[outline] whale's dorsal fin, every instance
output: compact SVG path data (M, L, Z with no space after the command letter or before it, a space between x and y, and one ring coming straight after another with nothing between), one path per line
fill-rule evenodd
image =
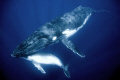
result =
M66 47L70 49L76 54L83 58L85 57L85 55L78 51L78 50L73 43L64 36L64 38L63 36L61 40L64 45L66 45Z
M39 63L33 62L34 66L44 74L46 74L46 73Z

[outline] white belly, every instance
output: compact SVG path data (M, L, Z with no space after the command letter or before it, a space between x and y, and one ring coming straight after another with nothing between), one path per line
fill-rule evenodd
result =
M34 55L32 56L28 56L28 60L38 63L43 64L52 64L60 66L62 66L62 62L55 56L51 55Z

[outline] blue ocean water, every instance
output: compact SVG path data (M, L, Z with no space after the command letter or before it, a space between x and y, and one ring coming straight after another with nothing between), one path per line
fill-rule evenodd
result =
M119 80L120 78L120 22L119 24L120 18L120 2L117 0L64 0L1 0L0 3L0 80ZM107 10L111 13L106 12L102 12L94 13L92 15L87 22L84 27L80 30L74 35L69 38L77 47L80 51L84 53L86 56L85 58L81 58L70 50L65 47L62 43L58 43L45 48L39 51L42 52L53 54L60 58L62 62L66 65L66 64L70 64L68 69L70 73L71 77L72 78L67 78L64 74L62 69L60 67L51 65L42 65L46 72L46 74L43 74L35 68L33 64L30 62L21 58L15 58L11 57L11 54L16 47L18 45L24 40L31 34L41 26L47 22L55 18L56 17L60 16L67 12L71 11L80 5L83 7L89 7L96 10Z

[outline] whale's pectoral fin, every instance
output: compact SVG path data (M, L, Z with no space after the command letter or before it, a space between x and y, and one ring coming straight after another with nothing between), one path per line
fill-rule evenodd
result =
M68 70L68 66L70 65L67 65L63 67L63 70L65 74L68 78L70 78L70 74Z
M46 74L46 73L39 63L33 62L34 66L44 74Z
M62 43L67 46L67 48L71 49L72 51L78 55L83 58L84 56L85 58L85 55L78 51L78 50L72 42L65 37L61 39Z

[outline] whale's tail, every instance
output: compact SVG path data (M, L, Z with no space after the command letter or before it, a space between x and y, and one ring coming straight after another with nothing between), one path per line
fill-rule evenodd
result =
M69 67L68 63L67 65L63 67L64 74L69 78L70 78L70 74L68 70L68 65Z

